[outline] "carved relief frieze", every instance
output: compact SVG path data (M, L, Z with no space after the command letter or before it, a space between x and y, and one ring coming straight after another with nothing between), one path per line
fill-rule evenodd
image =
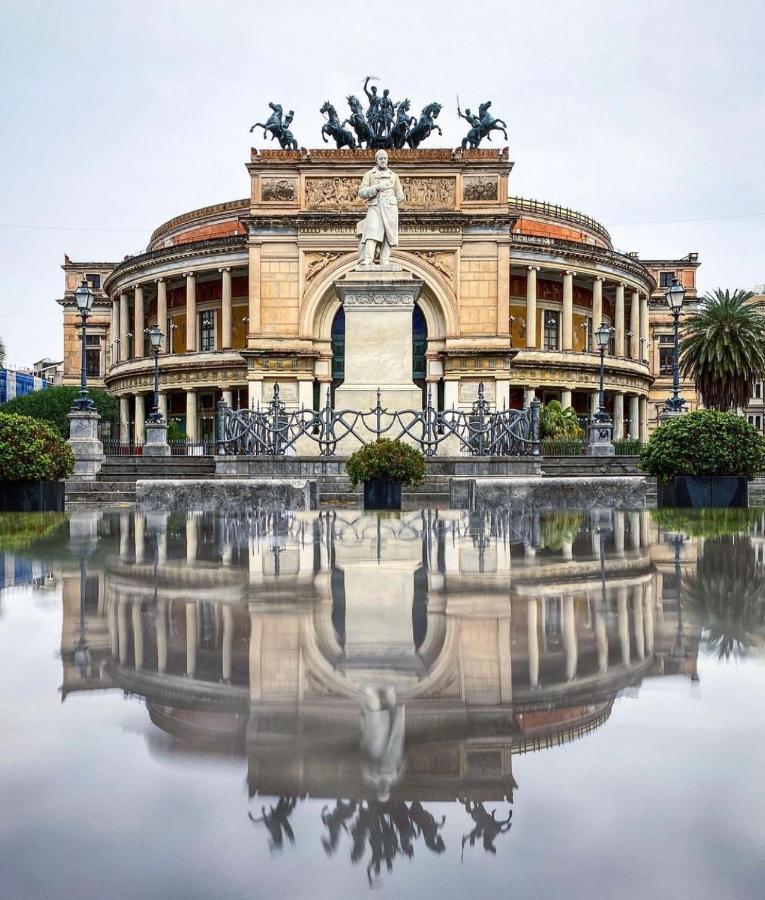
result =
M370 292L353 294L349 293L344 294L343 302L345 306L361 306L380 307L414 306L414 293L376 293Z
M296 178L263 178L261 181L261 200L264 202L295 202L297 199L298 187Z
M463 199L470 202L481 201L497 201L498 197L498 178L495 176L466 176L463 180Z
M304 278L306 285L331 264L344 255L344 251L318 251L304 253Z
M454 278L455 260L455 254L451 252L446 252L431 250L415 250L413 253L429 264L444 276L448 281L453 282Z
M321 209L354 208L364 209L365 203L358 196L360 179L356 177L312 177L305 180L305 203L307 208ZM453 209L456 205L456 182L454 178L446 177L429 177L403 176L401 182L405 197L405 208L422 209Z

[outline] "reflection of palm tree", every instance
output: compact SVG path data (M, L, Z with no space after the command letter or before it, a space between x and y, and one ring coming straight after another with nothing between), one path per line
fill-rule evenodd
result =
M709 648L715 650L719 659L745 655L749 649L765 640L765 579L757 570L754 549L750 537L738 535L706 540L699 562L696 575L686 577L685 594L689 606L698 618L707 635L706 641Z

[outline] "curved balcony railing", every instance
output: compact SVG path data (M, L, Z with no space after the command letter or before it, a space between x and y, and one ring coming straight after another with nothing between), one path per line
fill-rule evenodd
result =
M508 201L511 208L521 212L553 218L579 225L597 233L611 244L611 238L606 228L596 220L587 215L575 210L545 201L519 197L509 197Z

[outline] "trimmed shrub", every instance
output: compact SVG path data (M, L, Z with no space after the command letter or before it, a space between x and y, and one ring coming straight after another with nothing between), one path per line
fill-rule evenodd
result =
M377 479L400 482L405 486L421 483L425 479L426 469L425 458L422 453L406 443L389 439L381 439L375 442L365 445L351 455L346 464L346 470L355 488L359 483Z
M69 421L67 417L71 410L72 404L79 393L79 387L60 385L31 393L8 401L0 407L0 413L14 413L50 423L65 440L69 437ZM103 423L110 422L114 427L119 421L119 408L117 399L103 390L90 390L89 395L94 403Z
M74 470L74 458L70 447L50 424L29 417L0 413L0 480L11 481L40 481L57 480L67 477Z
M738 475L752 477L765 469L765 438L743 418L733 414L707 410L699 411L678 416L655 430L640 455L640 466L646 472L666 481L675 476L719 476Z

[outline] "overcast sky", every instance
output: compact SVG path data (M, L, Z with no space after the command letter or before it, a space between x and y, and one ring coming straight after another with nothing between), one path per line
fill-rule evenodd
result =
M693 249L701 254L700 288L750 287L765 280L765 64L763 60L765 5L761 0L631 0L566 0L360 3L337 0L286 3L149 0L1 0L0 11L0 120L5 125L0 150L0 334L8 348L7 362L19 366L62 353L61 309L54 302L63 292L63 253L76 260L116 260L145 248L151 230L167 218L200 206L248 196L249 125L265 117L270 99L296 111L293 128L301 146L321 147L319 107L326 98L344 111L346 93L360 93L364 74L378 75L396 99L411 97L416 111L433 99L446 105L439 120L445 135L425 144L455 146L465 129L455 112L457 92L464 108L491 97L495 113L509 123L512 194L552 201L580 209L609 226L616 248L649 256L681 256Z

